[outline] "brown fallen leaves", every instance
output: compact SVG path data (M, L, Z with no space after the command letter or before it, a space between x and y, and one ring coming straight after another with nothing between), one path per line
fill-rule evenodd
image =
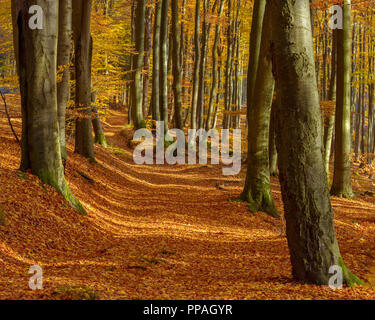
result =
M115 112L104 126L112 147L107 150L96 146L97 164L93 164L70 152L66 171L69 185L90 214L84 218L69 207L55 191L30 174L17 172L20 153L4 118L0 118L0 206L5 214L5 225L0 227L0 299L7 299L375 299L375 292L371 285L334 291L329 288L296 283L292 278L283 220L275 220L261 213L253 215L248 212L245 204L228 201L237 197L241 191L242 184L221 175L221 168L213 166L138 166L133 164L131 151L127 146L127 139L119 133L125 121L123 114ZM333 199L336 227L341 250L346 263L357 275L375 284L375 198L364 195L353 200ZM42 266L44 278L43 290L31 291L28 286L30 265ZM277 180L273 179L272 184L277 206L282 210L281 195ZM359 184L357 192L373 191L374 187ZM21 120L15 119L15 127L19 130ZM93 179L94 183L87 181L81 173ZM223 184L227 188L216 188Z

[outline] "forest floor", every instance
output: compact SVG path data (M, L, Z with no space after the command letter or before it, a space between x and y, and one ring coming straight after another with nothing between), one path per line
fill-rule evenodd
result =
M250 214L245 203L230 202L241 193L245 172L236 177L222 176L221 166L203 165L152 166L134 164L128 140L122 133L125 121L124 113L111 110L111 116L103 123L110 147L95 146L97 163L93 164L73 153L73 147L69 144L69 159L66 170L67 180L72 190L88 211L88 216L82 216L69 207L57 193L30 174L18 172L20 150L10 130L4 114L0 113L0 205L5 215L5 225L0 227L0 299L83 299L87 298L106 299L375 299L375 211L374 182L355 170L353 184L357 197L352 200L332 198L337 234L342 254L348 267L369 284L336 290L325 287L299 284L292 279L291 269L283 219L275 220L262 213ZM43 290L29 290L29 268L33 265L40 265L43 270ZM283 209L278 181L273 177L272 186L276 203L281 213ZM20 119L13 119L16 130L20 135ZM81 173L94 180L84 178Z

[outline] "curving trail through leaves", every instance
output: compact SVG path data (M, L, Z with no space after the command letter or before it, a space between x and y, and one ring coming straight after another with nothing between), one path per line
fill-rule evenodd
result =
M70 299L61 288L88 287L101 299L375 299L375 292L371 285L334 291L329 288L300 284L293 281L283 221L273 219L261 213L253 215L248 212L246 204L228 201L236 198L241 191L244 178L243 172L237 177L224 177L219 166L140 166L134 164L126 135L120 134L126 119L122 113L113 111L104 126L110 148L95 147L98 164L93 164L72 153L73 147L69 146L69 160L66 170L67 179L72 190L90 214L86 217L80 216L65 204L61 197L50 187L42 185L37 178L17 171L20 152L4 117L0 117L0 206L5 214L6 224L0 227L0 299ZM361 277L375 284L375 198L368 196L359 196L354 200L333 199L336 227L343 257L349 267ZM30 266L37 264L43 268L44 277L43 290L31 291L28 286ZM272 179L272 186L277 206L282 211L281 194L277 179ZM359 192L375 189L367 179L354 184ZM18 134L20 130L20 118L12 121ZM77 172L83 173L94 180L93 184Z

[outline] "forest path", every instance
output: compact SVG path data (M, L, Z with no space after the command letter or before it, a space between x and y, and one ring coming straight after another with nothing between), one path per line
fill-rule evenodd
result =
M95 146L97 164L92 164L73 153L73 147L69 145L69 160L66 173L70 187L89 212L87 217L80 216L66 204L52 188L41 185L40 181L31 175L18 173L19 150L3 117L0 118L0 202L6 216L6 223L0 230L0 298L64 299L82 297L92 294L91 288L102 299L362 299L375 299L375 290L359 287L333 291L329 288L298 284L292 279L286 238L282 220L275 220L262 213L250 214L245 203L229 202L240 194L245 172L236 177L222 176L221 166L203 165L135 165L132 158L132 149L128 147L129 138L123 128L126 118L120 111L111 111L111 116L103 123L110 147ZM333 199L336 216L336 227L342 253L348 266L361 277L366 277L375 263L375 207L373 197L359 197L355 200ZM36 263L43 268L44 277L43 290L32 291L28 287L28 268ZM271 179L276 205L282 210L281 195L277 179ZM94 179L94 184L81 176L80 172ZM19 133L21 123L17 119L14 124Z

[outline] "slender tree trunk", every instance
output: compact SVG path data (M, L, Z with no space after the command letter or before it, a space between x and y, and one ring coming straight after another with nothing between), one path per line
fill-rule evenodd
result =
M63 160L67 160L66 140L65 135L66 108L70 95L69 81L70 77L69 67L70 63L72 28L72 0L59 0L59 30L58 39L57 62L58 70L62 70L62 77L61 81L57 83L57 98L58 108L59 130L61 154Z
M203 128L204 117L205 95L205 81L206 71L207 57L208 45L210 29L210 24L207 20L208 11L209 5L209 0L204 0L204 18L202 24L202 39L201 56L199 70L199 86L198 90L197 111L197 126L199 129Z
M183 129L184 127L182 111L181 82L181 77L182 73L181 66L181 60L180 56L181 50L180 46L179 19L179 11L178 0L172 0L172 30L173 44L172 48L173 70L173 85L175 108L175 127L179 129Z
M227 59L226 64L225 87L225 94L224 98L225 102L225 109L226 113L224 114L223 123L223 128L226 129L230 128L231 118L232 93L232 61L233 48L232 43L233 39L232 34L233 23L232 10L232 0L228 0L228 6L227 17L228 21L227 34Z
M211 117L213 110L214 102L216 98L218 85L217 81L218 75L218 47L220 36L221 26L219 22L216 27L215 33L215 37L212 52L212 58L213 62L212 70L213 68L212 74L213 74L212 78L212 82L210 94L209 103L206 122L206 129L207 131L211 129L213 120L211 124ZM224 5L224 0L220 0L220 4L218 10L218 15L219 19L220 19L223 13Z
M329 180L329 167L331 152L332 141L334 128L335 119L334 110L329 111L333 114L328 115L325 119L324 136L324 157L326 172ZM336 69L337 61L337 34L335 29L333 32L332 48L331 65L331 70L330 87L328 95L328 101L336 101L336 83L337 67Z
M164 121L164 127L165 133L168 129L168 120L169 122L168 113L168 52L168 20L169 0L160 0L162 4L161 20L160 39L160 107L161 121Z
M96 94L92 91L91 97L92 105L92 109L94 117L93 117L92 121L95 137L95 143L99 144L106 148L107 148L108 145L105 137L103 128L99 117L97 105L96 107Z
M248 138L248 149L247 172L245 186L241 198L249 203L249 208L251 212L262 211L274 217L279 217L277 210L274 204L270 184L269 157L269 130L271 107L274 89L274 80L272 72L271 37L270 28L263 28L262 37L257 75L255 86L254 102L249 115ZM268 26L270 22L270 12L266 10L264 17L264 25Z
M350 95L351 45L351 7L350 0L344 0L344 6L343 29L337 31L337 84L336 99L337 103L336 107L335 144L335 152L334 175L331 193L333 195L349 198L353 196L351 181L351 165L349 157L351 150L350 117Z
M154 29L153 40L153 64L152 87L152 92L151 105L150 107L152 111L152 119L156 121L160 121L160 97L159 99L160 91L160 86L159 88L160 80L160 36L161 14L162 4L160 0L156 0L155 7Z
M146 0L137 0L136 12L135 23L136 23L135 34L136 49L137 53L133 56L134 62L134 67L133 90L133 103L134 101L133 110L133 121L135 129L145 128L146 125L143 116L143 79L144 55L145 29L145 20L146 4Z
M275 101L274 101L271 108L271 117L270 121L269 138L269 161L270 165L269 166L270 176L278 176L277 165L278 161L278 157L276 145L276 141L275 122L276 122L275 115L276 110Z
M193 84L193 93L192 97L191 116L191 128L196 130L197 124L197 105L198 101L199 83L199 74L201 54L200 47L200 37L199 33L200 25L200 0L196 0L195 15L195 37L194 35L195 43L195 52L194 61Z
M149 77L150 69L150 61L152 41L151 40L152 12L152 8L148 5L146 9L145 34L145 41L144 68L145 72L143 78L143 103L142 101L143 109L143 117L147 117L148 112L147 108L149 103L149 83L150 75Z
M91 40L90 31L90 18L92 5L92 1L80 0L75 0L73 3L73 29L75 49L75 65L76 87L76 106L80 114L76 121L75 146L75 152L95 162L93 143L91 124L91 73L90 44Z

